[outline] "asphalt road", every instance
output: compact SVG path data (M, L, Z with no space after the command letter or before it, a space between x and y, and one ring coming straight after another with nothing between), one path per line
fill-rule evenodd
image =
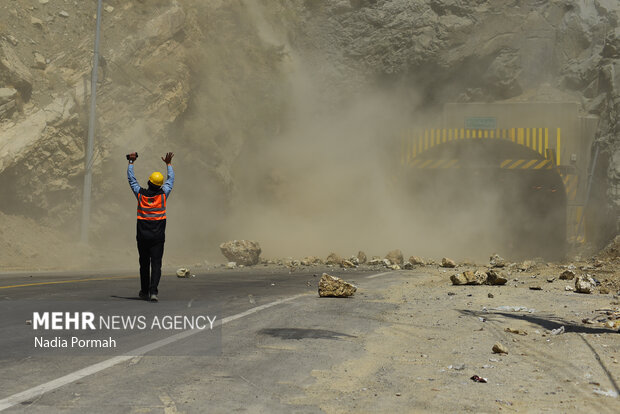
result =
M380 270L361 272L329 271L359 284L359 295L369 300L319 298L316 292L322 269L310 268L300 272L271 268L254 268L245 270L211 271L186 280L165 274L160 284L160 303L138 300L139 281L137 275L92 273L52 274L5 274L0 277L0 331L0 410L36 412L266 412L321 412L318 407L291 403L307 384L313 381L312 369L326 369L344 355L362 354L360 342L353 340L381 325L379 315L390 307L379 300L373 301L370 287L374 284L394 282L397 276ZM48 348L35 347L33 337L56 338L57 330L35 331L32 325L33 311L79 311L102 315L142 316L147 322L147 329L122 329L101 333L88 330L72 331L83 339L114 337L119 346L114 349L65 349L51 354ZM152 320L166 315L209 315L217 320L214 330L199 331L188 329L149 329ZM59 330L61 337L70 331Z

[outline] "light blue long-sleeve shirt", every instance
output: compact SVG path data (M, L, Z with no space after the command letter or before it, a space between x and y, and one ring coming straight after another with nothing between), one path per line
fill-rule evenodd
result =
M127 175L130 186L136 197L137 198L141 188L136 178L135 179L133 164L128 164ZM171 165L167 165L167 179L161 188L166 196L168 197L173 187L174 183L174 173L173 169Z

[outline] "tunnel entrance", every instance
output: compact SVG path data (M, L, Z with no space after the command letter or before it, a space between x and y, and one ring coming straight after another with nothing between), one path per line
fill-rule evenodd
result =
M567 199L562 179L552 161L537 151L508 140L462 140L442 143L418 155L414 161L404 165L403 176L404 192L409 193L408 203L426 226L436 229L449 244L449 248L466 257L478 257L495 252L501 253L513 259L539 257L550 259L559 259L566 254Z

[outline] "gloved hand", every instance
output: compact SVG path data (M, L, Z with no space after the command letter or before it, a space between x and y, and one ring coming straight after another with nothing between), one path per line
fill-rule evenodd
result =
M169 153L166 153L165 157L160 158L167 164L165 165L170 165L171 163L171 161L174 155L175 154L171 152L167 152Z

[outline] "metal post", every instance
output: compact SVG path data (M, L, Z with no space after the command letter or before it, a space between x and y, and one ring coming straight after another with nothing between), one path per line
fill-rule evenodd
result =
M89 121L88 136L85 158L85 170L83 192L82 217L81 226L81 239L82 243L88 243L88 235L90 215L92 177L92 164L94 144L94 139L96 116L96 93L99 52L100 30L101 18L102 0L98 0L97 11L93 64L91 84L91 100Z

